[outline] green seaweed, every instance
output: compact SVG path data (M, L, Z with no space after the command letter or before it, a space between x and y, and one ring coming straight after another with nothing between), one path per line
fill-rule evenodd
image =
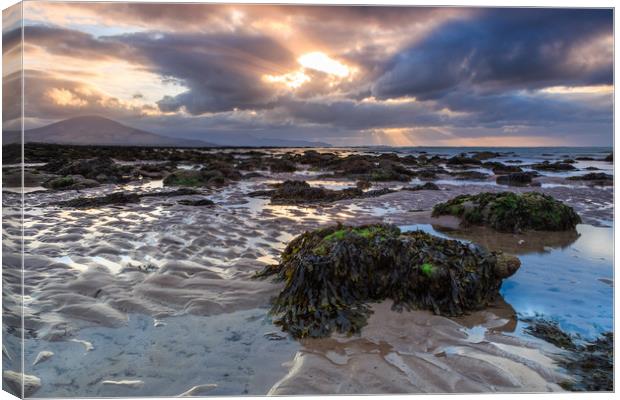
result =
M423 274L429 277L431 276L435 268L431 263L423 263L420 268Z

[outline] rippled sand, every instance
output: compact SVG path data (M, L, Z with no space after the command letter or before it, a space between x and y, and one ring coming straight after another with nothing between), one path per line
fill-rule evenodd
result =
M374 305L375 313L360 337L294 341L272 326L267 315L269 298L278 292L279 285L250 279L255 272L274 262L289 240L306 230L337 222L353 224L388 222L403 225L432 223L460 237L488 244L498 237L478 232L458 232L456 220L429 218L432 205L462 193L508 190L498 186L440 184L442 191L400 192L373 198L344 201L328 206L271 206L267 200L247 197L249 191L266 188L268 181L258 178L215 190L205 190L203 195L218 204L213 208L183 206L176 203L181 198L144 197L139 204L85 210L61 209L48 203L85 195L99 195L119 190L144 192L163 190L157 181L66 192L34 192L25 194L24 229L26 372L42 378L38 396L101 396L178 395L198 386L193 393L229 394L390 393L421 392L539 391L561 390L557 384L563 378L553 365L554 352L538 340L529 341L505 334L517 322L513 311L505 304L462 320L453 320L423 312L392 313L386 303ZM586 224L601 226L613 218L613 189L605 188L554 186L511 190L518 191L541 190L576 208ZM5 313L5 334L18 335L19 298L19 271L19 222L5 231L5 252L3 260L10 309ZM568 246L576 237L556 237L526 243L541 252L546 247ZM17 369L18 344L8 344L6 365ZM19 195L4 192L5 216L18 204ZM307 179L308 175L274 174L269 180L292 178ZM54 355L32 367L40 351L52 351ZM343 187L350 183L329 180L313 183ZM508 238L518 251L518 239Z

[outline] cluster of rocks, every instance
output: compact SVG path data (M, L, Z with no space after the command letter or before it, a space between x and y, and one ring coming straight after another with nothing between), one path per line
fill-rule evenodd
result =
M364 191L358 187L339 190L333 190L320 187L314 187L304 181L287 180L287 181L273 185L275 189L267 190L261 190L248 193L249 197L269 197L272 204L287 205L321 203L325 203L356 198L369 197L374 197L394 192L394 190L388 189L383 189Z

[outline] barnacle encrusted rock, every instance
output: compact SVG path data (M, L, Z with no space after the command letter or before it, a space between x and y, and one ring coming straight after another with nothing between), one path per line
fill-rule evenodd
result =
M502 280L515 272L521 266L518 258L500 253L489 252L479 247L454 240L439 238L420 231L402 233L397 226L389 225L369 225L358 227L339 225L304 233L293 240L284 251L279 264L267 267L256 275L260 278L274 276L276 281L284 282L284 287L279 295L273 300L271 312L275 318L274 323L298 338L327 336L334 331L349 334L357 333L365 324L370 311L368 303L391 299L395 309L424 309L448 316L456 316L485 307L497 298Z
M475 195L460 195L446 202L438 204L433 208L433 216L452 215L461 218L463 224L484 225L503 232L518 232L526 230L560 231L574 229L577 224L581 222L580 218L572 208L546 194L534 192L519 194L507 192L499 193L483 193Z

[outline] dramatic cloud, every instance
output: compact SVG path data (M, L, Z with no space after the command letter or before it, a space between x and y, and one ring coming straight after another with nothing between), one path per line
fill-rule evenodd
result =
M613 79L613 15L611 10L565 9L520 9L213 5L191 4L55 3L29 2L25 7L26 118L35 125L76 115L98 114L162 133L209 140L209 135L240 135L321 140L337 144L466 144L478 139L506 144L577 143L608 144L612 141ZM3 32L3 51L18 60L22 31L15 26ZM19 77L15 69L3 78L5 94L18 90ZM6 122L19 110L5 109Z
M384 74L377 79L372 91L375 96L385 98L409 95L423 97L439 96L455 87L480 86L493 90L522 89L536 88L561 84L566 86L601 84L612 84L613 70L612 22L609 10L500 9L473 21L460 21L449 23L439 28L424 41L397 54L391 62ZM600 41L608 44L592 51L588 47Z

